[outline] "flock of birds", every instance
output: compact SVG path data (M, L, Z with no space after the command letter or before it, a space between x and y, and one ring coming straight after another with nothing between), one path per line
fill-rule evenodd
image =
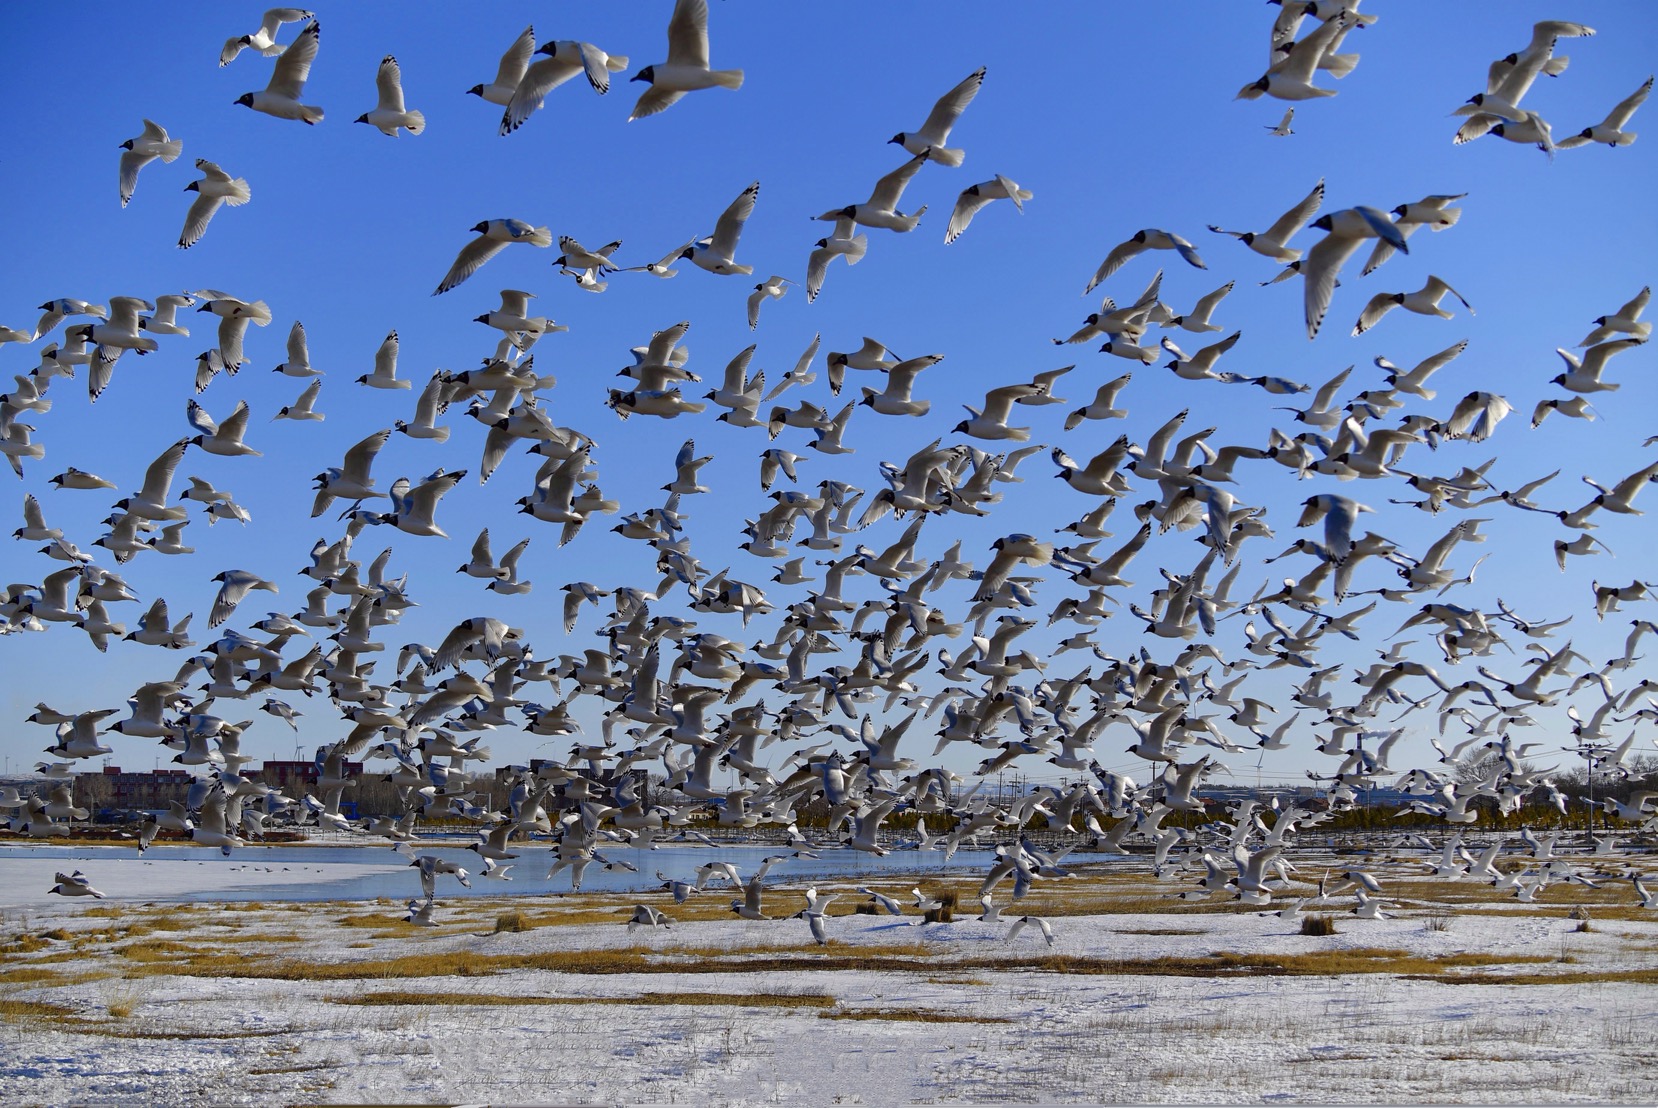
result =
M818 338L770 389L747 347L699 397L680 321L639 344L604 404L621 420L704 415L766 437L757 506L738 549L777 566L765 586L744 579L686 528L708 458L686 439L658 503L626 512L599 487L596 439L552 419L532 348L562 328L513 289L477 320L502 334L480 369L432 374L410 414L354 443L316 476L312 517L342 525L311 548L303 609L230 625L249 596L280 585L241 568L220 570L205 644L157 597L131 629L112 612L139 599L120 569L140 555L186 556L195 519L250 523L231 492L179 470L188 457L259 458L245 399L217 418L190 399L190 434L163 447L135 490L72 466L50 480L55 489L116 492L103 532L83 550L30 494L15 534L62 567L0 590L0 629L18 651L32 632L85 633L94 646L187 651L178 671L139 686L125 707L33 712L55 735L40 787L0 793L13 830L45 838L88 816L73 797L75 769L113 750L107 737L156 740L197 777L188 797L144 826L141 849L165 828L226 852L287 821L396 841L423 882L409 918L432 924L438 877L468 871L411 845L426 814L476 821L485 872L496 873L530 840L550 846L553 873L630 865L604 850L695 837L691 819L712 814L720 828L774 828L795 852L839 844L878 856L902 847L884 825L896 813L916 815L917 848L952 851L987 834L1004 841L978 893L987 920L999 919L995 893L1011 876L1013 900L1065 868L1022 834L1038 818L1091 851L1151 843L1158 874L1204 873L1190 896L1229 896L1263 906L1293 887L1285 849L1329 814L1247 800L1198 832L1164 821L1206 809L1200 793L1227 755L1276 750L1312 730L1331 768L1317 777L1338 809L1376 782L1403 789L1415 810L1462 828L1541 796L1566 813L1567 801L1521 736L1536 712L1586 690L1593 707L1570 706L1574 746L1602 774L1621 770L1641 727L1658 722L1658 679L1631 680L1654 621L1635 617L1622 655L1599 661L1549 639L1564 623L1444 599L1473 578L1484 510L1554 517L1559 564L1605 550L1592 531L1607 514L1635 515L1658 460L1573 498L1547 474L1514 489L1487 482L1488 462L1433 476L1431 452L1446 442L1482 443L1512 411L1502 394L1472 390L1439 418L1418 409L1465 340L1404 369L1377 357L1383 380L1355 393L1346 369L1318 386L1219 369L1240 331L1189 352L1152 329L1218 335L1231 280L1182 313L1162 301L1160 271L1131 301L1108 298L1066 339L1179 377L1312 398L1292 413L1302 432L1222 445L1171 412L1140 442L1126 432L1083 460L1032 439L1023 414L1064 405L1066 432L1128 416L1118 400L1134 373L1104 382L1080 408L1059 395L1071 366L993 388L952 431L879 466L873 490L809 472L816 455L845 455L848 421L926 415L917 384L943 354L901 358L873 338L822 363L830 397L779 402L818 381ZM564 634L595 609L594 645L567 651L493 616L461 618L440 642L387 647L419 584L392 572L392 547L364 564L353 547L364 532L445 538L439 511L469 468L383 484L375 460L395 434L446 444L460 411L485 428L475 477L486 482L515 447L542 459L518 510L570 542L598 515L651 552L649 581L562 584ZM0 401L0 448L19 477L46 454L28 420L53 409L53 381L84 375L95 402L122 358L189 334L186 311L211 313L218 338L197 360L196 393L245 365L244 337L276 319L265 302L200 289L154 299L49 300L33 328L0 330L0 341L28 345L58 334ZM1307 335L1316 336L1348 260L1367 247L1366 275L1411 248L1414 231L1454 229L1461 195L1325 211L1323 181L1262 231L1211 230L1286 268L1261 284L1301 277ZM899 209L913 179L963 164L949 139L987 79L981 67L942 96L919 128L892 137L908 156L860 202L826 210L803 285L815 300L835 257L860 264L873 231L912 232L927 208ZM1453 522L1426 549L1412 550L1362 526L1373 506L1336 491L1313 491L1292 527L1313 530L1264 562L1299 557L1296 577L1244 584L1244 543L1276 534L1245 491L1249 468L1284 467L1320 490L1351 479ZM1518 105L1539 75L1565 71L1556 40L1595 33L1579 23L1543 22L1523 49L1495 62L1455 141L1491 134L1556 150L1634 141L1628 126L1652 79L1599 124L1557 143L1542 116ZM1374 19L1350 0L1282 1L1271 30L1271 68L1238 95L1298 101L1335 95L1312 81L1353 71L1343 37ZM522 128L558 85L581 74L601 96L630 61L587 42L537 42L527 28L472 94L502 109L501 134ZM558 238L560 272L597 294L619 270L675 278L680 260L713 275L752 275L741 237L760 195L754 182L698 237L645 265L619 266L617 241L594 249ZM221 66L249 50L274 59L269 83L236 102L280 121L323 122L304 90L321 41L313 13L280 7L223 48ZM336 709L338 738L319 751L316 786L296 799L244 770L242 703L298 726L292 696ZM1045 453L1084 510L1049 537L1009 532L977 558L957 541L936 558L917 553L960 517L988 517ZM1617 388L1608 363L1649 340L1644 290L1599 318L1531 418L1594 419L1588 398ZM711 69L706 0L675 0L666 60L632 74L647 85L629 119L662 113L690 91L741 88L743 71ZM1597 879L1534 839L1526 869L1504 872L1494 846L1475 857L1458 837L1438 847L1438 873L1482 877L1529 899L1553 882ZM484 734L499 727L574 742L566 760L507 772L508 802L489 808ZM511 244L551 248L551 230L513 217L482 220L435 291L450 293ZM500 596L528 596L525 537L498 558L487 527L458 571ZM179 247L198 243L221 207L248 203L249 185L203 158ZM1352 333L1378 326L1394 309L1447 319L1468 301L1437 275L1422 288L1370 297ZM1136 554L1169 529L1192 532L1201 552L1190 564L1159 565L1160 586L1119 610ZM358 821L341 814L354 758L388 765L402 810ZM356 119L388 135L425 130L390 55L377 69L378 105ZM1147 227L1108 251L1086 292L1149 250L1208 268L1190 240ZM735 914L760 920L762 888L779 854L746 880L727 862L665 885L679 902L722 881L743 889ZM951 243L995 200L1022 210L1034 194L1001 174L961 190L944 237ZM319 421L320 375L296 320L278 373L309 381L276 420ZM179 158L183 143L149 120L119 160L123 207L148 163ZM1398 765L1391 752L1410 726L1466 733L1429 768ZM992 798L981 785L1004 768L1040 765L1074 774L1074 783ZM392 330L358 385L413 393ZM1597 620L1651 597L1654 584L1594 587ZM1095 744L1131 733L1142 779L1101 765ZM1368 667L1323 663L1324 644L1388 640ZM1075 629L1051 654L1020 645L1042 615ZM795 282L772 275L746 296L748 326ZM1301 674L1285 703L1250 694L1273 669ZM1361 915L1384 914L1375 877L1351 870ZM819 800L830 810L821 842L801 834L795 816ZM1109 653L1098 637L1110 617L1147 646ZM1653 793L1606 810L1650 830ZM973 785L937 760L965 749L982 754ZM1472 660L1479 677L1450 681L1420 656L1435 648L1447 666ZM812 890L801 913L821 943L829 900ZM1245 645L1223 656L1216 628L1241 615ZM1121 499L1129 537L1097 551ZM575 715L582 702L602 707L599 735L586 734ZM101 896L77 871L51 892ZM659 926L668 917L642 905L628 926ZM899 751L932 740L932 765ZM811 436L796 451L775 443L786 431ZM635 770L665 778L643 798ZM852 372L879 384L842 392ZM1355 589L1374 570L1392 583Z

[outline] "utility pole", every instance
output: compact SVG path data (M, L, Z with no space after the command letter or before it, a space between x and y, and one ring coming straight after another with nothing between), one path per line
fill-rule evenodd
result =
M1577 750L1585 758L1585 774L1588 810L1586 820L1586 845L1592 846L1594 835L1594 774L1596 763L1610 752L1610 748L1598 746L1592 743L1580 742Z
M1584 746L1584 753L1586 768L1587 804L1587 832L1586 845L1592 846L1594 837L1593 830L1594 801L1593 794L1594 750L1593 746Z

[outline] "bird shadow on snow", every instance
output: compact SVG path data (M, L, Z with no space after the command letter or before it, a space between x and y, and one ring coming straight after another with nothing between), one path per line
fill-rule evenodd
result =
M916 925L910 922L899 922L897 923L886 923L869 926L864 929L865 932L881 932L898 929L909 929Z

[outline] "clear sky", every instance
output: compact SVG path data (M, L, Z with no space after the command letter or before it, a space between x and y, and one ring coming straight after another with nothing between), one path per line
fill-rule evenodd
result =
M269 304L275 321L247 335L247 366L197 398L216 419L246 398L257 459L185 454L173 495L193 473L235 493L253 523L190 523L191 556L141 555L121 570L144 603L163 595L204 644L216 572L243 568L279 583L280 596L254 592L229 626L301 607L311 544L342 533L332 514L310 520L311 478L366 434L408 417L431 371L475 367L499 335L474 321L509 287L537 293L532 309L570 327L534 348L551 418L593 436L601 487L629 512L660 504L680 443L694 437L713 494L686 498L694 552L706 568L766 586L777 565L738 551L743 521L767 507L756 478L758 454L771 444L804 454L800 488L830 477L876 492L879 470L950 430L988 389L1075 362L1054 390L1071 404L1015 410L1039 442L1086 460L1123 433L1139 444L1179 408L1189 431L1215 425L1211 443L1265 446L1269 428L1301 431L1277 405L1310 401L1139 366L1084 345L1056 347L1106 295L1129 304L1161 266L1163 300L1179 311L1231 279L1214 337L1163 330L1188 351L1241 329L1220 369L1318 384L1353 365L1342 399L1383 384L1377 355L1406 367L1466 337L1469 349L1403 410L1441 417L1476 389L1504 395L1516 410L1487 443L1409 447L1402 468L1442 476L1495 459L1486 477L1500 490L1561 470L1535 499L1567 509L1654 460L1658 388L1651 346L1620 354L1605 373L1621 390L1590 397L1601 419L1527 423L1568 349L1654 277L1654 139L1545 154L1492 136L1454 147L1452 109L1483 89L1490 62L1526 45L1536 19L1584 19L1600 33L1559 44L1572 64L1525 99L1563 137L1595 122L1658 68L1658 11L1645 4L1382 4L1342 48L1363 55L1335 97L1297 103L1292 136L1270 136L1286 104L1233 98L1264 71L1274 6L1228 1L1179 4L712 3L711 63L746 72L742 89L696 91L660 115L628 123L638 68L664 58L668 0L624 4L447 6L356 3L320 7L321 47L303 98L327 111L318 127L250 112L236 97L264 87L273 63L250 51L218 68L224 39L256 28L258 6L32 5L11 13L0 81L9 141L0 168L8 263L0 270L0 324L30 330L44 301L215 289ZM603 618L590 607L567 639L559 615L565 581L654 586L654 551L608 532L617 517L596 517L562 550L553 527L513 513L540 460L515 449L486 486L475 480L485 430L454 407L447 444L394 437L373 468L380 487L443 467L473 471L437 512L450 541L368 529L352 551L366 564L388 545L419 606L383 632L382 681L405 641L437 642L461 619L488 614L525 629L542 659L592 646ZM1555 569L1551 541L1575 535L1549 518L1499 505L1432 515L1388 502L1411 494L1398 478L1347 483L1246 460L1233 495L1266 511L1277 537L1245 543L1235 599L1312 568L1304 554L1262 565L1295 539L1300 500L1333 491L1376 508L1361 522L1417 558L1462 515L1490 518L1485 546L1460 546L1449 563L1478 577L1445 601L1571 623L1543 645L1572 644L1597 665L1620 653L1631 618L1658 615L1648 600L1596 624L1591 584L1652 577L1653 517L1598 515L1595 535L1614 551ZM855 413L840 458L806 451L807 431L737 430L704 415L620 420L602 404L631 348L682 319L703 392L747 343L774 383L817 333L827 353L873 336L904 356L943 354L916 386L933 411L921 420ZM214 318L189 311L190 338L162 337L157 354L121 359L107 393L89 406L83 378L53 382L50 413L26 415L47 451L0 500L17 521L25 492L84 550L154 457L183 434L196 354L212 345ZM1261 230L1324 179L1326 212L1465 192L1460 222L1363 278L1350 263L1318 340L1305 337L1299 279L1259 288L1280 267L1205 226ZM183 656L126 642L101 655L72 627L0 637L0 747L14 770L38 759L52 732L21 723L38 699L71 711L118 706L142 682L172 675ZM981 65L988 76L951 136L966 164L922 166L900 207L929 206L916 232L869 231L869 255L854 269L836 261L815 304L796 285L748 330L744 303L755 281L773 273L801 282L823 211L859 201L907 156L887 138L920 126L934 100ZM599 296L558 275L552 251L512 245L455 291L430 295L479 220L516 217L640 266L699 234L755 179L760 196L736 252L755 277L717 277L681 261L675 280L618 272ZM501 109L468 95L528 23L540 41L573 37L631 59L603 98L579 78L561 86L516 134L496 134ZM952 513L926 523L917 552L934 557L956 540L982 568L998 535L1052 532L1099 502L1065 487L1042 450L983 520ZM1395 312L1357 339L1348 332L1372 293L1417 290L1432 273L1451 283L1475 308L1449 321ZM219 211L194 249L176 249L198 156L249 182L251 202ZM498 555L526 536L528 596L498 597L455 570L487 524ZM374 107L376 64L397 56L408 104L426 114L426 133L392 139L352 120ZM1353 643L1326 640L1318 661L1355 672L1383 649L1427 596L1377 605ZM146 166L127 209L117 199L117 148L147 117L184 141L180 160ZM306 385L272 372L298 319L323 378L320 423L270 422ZM956 195L999 172L1035 194L1021 213L998 200L952 245L941 240ZM1207 271L1160 250L1134 257L1090 296L1079 295L1109 249L1144 227L1191 239ZM1129 568L1134 602L1200 557L1195 533L1157 535ZM1420 628L1406 654L1462 681L1480 662L1517 681L1531 656L1517 631L1493 656L1450 666ZM1100 649L1172 660L1183 644L1154 638L1125 610L1096 629ZM1062 430L1065 413L1129 369L1128 418ZM243 744L257 756L291 756L294 733L253 709L262 698L213 708L230 719L258 718ZM353 384L393 328L412 392L379 392ZM1268 779L1327 769L1310 725L1262 764ZM33 583L60 567L28 542L0 545L0 582ZM292 696L307 753L345 727L324 699ZM0 348L0 381L30 370L61 333ZM842 398L829 396L820 352L817 383L785 395L835 409L880 375L852 372ZM1096 745L1103 763L1141 772L1127 726L1114 724ZM1244 688L1289 714L1293 670L1254 674ZM1393 766L1427 764L1434 715L1422 710ZM46 481L72 464L111 479L118 491L56 491ZM1129 505L1158 495L1138 480L1098 550L1106 554L1135 531ZM700 616L701 627L747 641L772 637L775 615L744 630L733 617ZM487 740L500 759L527 760L544 740L500 731ZM1030 617L1084 590L1049 569ZM114 735L115 764L147 769L156 744ZM1213 642L1227 658L1242 657L1244 616L1227 621ZM846 541L882 549L904 526L890 517ZM1059 623L1020 640L1042 656L1077 626ZM1375 561L1358 573L1359 590L1399 584L1393 567ZM973 587L958 580L936 594L959 619ZM1050 679L1099 662L1070 652L1052 660ZM1525 739L1565 742L1558 709ZM1656 672L1644 661L1614 676L1621 690ZM1255 753L1221 759L1253 781ZM858 600L882 595L868 576L848 589ZM774 588L779 610L812 586ZM1323 610L1351 612L1376 598L1357 596ZM932 735L912 732L913 757L929 753ZM596 736L597 701L577 712ZM682 588L655 610L682 612ZM111 610L134 626L141 604Z

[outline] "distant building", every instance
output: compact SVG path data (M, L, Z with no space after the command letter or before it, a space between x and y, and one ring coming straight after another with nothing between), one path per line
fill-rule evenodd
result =
M320 776L319 767L315 761L294 760L290 761L266 761L258 771L249 771L250 776L257 773L265 783L285 791L291 782L314 789ZM347 761L343 763L343 775L348 778L362 776L364 763Z
M76 774L73 794L77 802L100 812L107 810L151 810L167 808L173 800L184 802L194 777L190 771L183 769L159 769L143 772L126 772L115 766L105 766L101 772Z
M106 766L100 771L75 775L73 794L77 803L92 809L101 816L107 813L166 809L173 801L184 802L198 774L190 769L162 768L141 772L127 772L116 766ZM244 776L261 779L267 784L295 795L307 788L314 789L319 775L317 765L310 761L268 761L261 767L244 767ZM362 762L345 762L343 771L347 777L359 777L363 771ZM299 788L287 790L289 783L295 783Z

